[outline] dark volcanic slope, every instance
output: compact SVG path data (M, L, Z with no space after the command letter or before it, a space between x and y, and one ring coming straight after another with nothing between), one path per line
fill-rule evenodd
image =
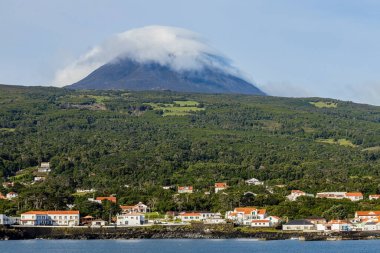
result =
M143 90L169 90L185 92L216 93L234 93L247 94L266 95L263 92L251 84L238 77L221 71L217 69L205 68L201 71L189 71L177 72L166 66L161 65L157 63L146 63L142 64L128 59L124 59L113 63L109 63L102 66L94 71L86 77L78 82L66 87L76 89L112 89Z

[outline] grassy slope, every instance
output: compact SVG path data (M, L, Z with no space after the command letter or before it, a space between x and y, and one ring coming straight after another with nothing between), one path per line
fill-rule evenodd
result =
M19 169L35 165L41 160L51 160L66 167L67 159L73 159L72 169L59 172L76 177L77 186L101 186L107 181L132 184L137 182L152 181L163 184L166 179L172 184L192 183L204 188L214 180L236 180L254 176L260 179L302 187L307 187L312 190L332 188L337 180L344 187L358 186L360 182L347 181L354 174L375 176L372 182L374 186L378 180L379 161L376 154L369 156L365 150L371 150L380 145L380 130L379 125L380 111L379 107L334 101L340 106L329 108L322 108L309 104L317 99L300 99L232 95L186 94L171 92L153 92L85 91L79 92L55 88L0 86L0 129L14 129L0 132L2 143L0 147L3 173L10 175ZM76 104L87 103L104 103L108 110L100 111L62 107L68 103ZM184 115L180 117L162 117L155 109L168 109L166 115ZM328 145L317 142L321 139L333 144L337 139L340 145ZM143 108L146 104L154 105L154 111ZM121 173L120 177L115 178L112 173ZM87 177L91 170L96 176ZM204 108L194 107L202 103ZM167 107L159 107L160 102ZM318 99L321 104L324 99ZM22 155L24 160L20 163Z

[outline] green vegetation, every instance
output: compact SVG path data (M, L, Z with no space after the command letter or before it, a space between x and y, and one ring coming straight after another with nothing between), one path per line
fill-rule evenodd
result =
M338 104L333 102L319 101L317 102L310 102L310 104L311 104L318 108L337 108Z
M380 202L364 200L357 203L306 198L292 203L285 201L285 197L293 188L314 194L319 191L361 191L366 195L380 193L380 150L375 147L380 147L380 107L337 101L340 105L333 109L321 109L309 104L317 99L302 99L233 95L199 94L168 92L82 91L45 87L0 86L0 129L13 129L0 132L0 177L2 181L15 181L14 186L7 189L0 187L2 194L12 191L19 193L19 198L14 201L0 200L0 213L14 214L33 209L66 209L68 204L74 204L82 213L104 218L108 220L107 211L117 212L117 206L101 207L95 203L87 201L87 197L116 195L120 204L132 205L141 201L151 206L153 212L205 210L225 211L239 205L265 207L275 215L285 216L289 219L306 215L322 215L332 218L336 212L341 217L352 215L355 209L380 209ZM32 184L34 169L43 161L50 161L52 169L45 181ZM162 186L193 185L195 194L177 194L176 190L164 190ZM214 194L213 189L214 182L226 182L230 187L222 193ZM265 182L265 186L248 186L243 181L253 177ZM88 195L75 194L76 189L97 189L96 193ZM161 117L170 114L182 115L177 117ZM322 144L320 140L339 145Z
M350 141L346 139L336 139L338 140L331 138L327 138L329 139L317 139L316 141L321 143L336 144L337 144L348 147L355 147L357 146Z

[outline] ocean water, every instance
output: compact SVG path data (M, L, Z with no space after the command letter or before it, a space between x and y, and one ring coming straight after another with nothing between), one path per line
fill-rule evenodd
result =
M316 252L373 253L380 253L380 240L344 241L317 241L309 242L292 240L270 241L258 241L246 239L210 240L177 239L165 240L161 239L153 240L148 240L143 240L45 240L0 241L0 253L7 253L72 253L111 253L120 252L143 253L151 252L158 253L188 253L192 252L201 253L211 253L215 252L220 253L238 253L242 252L269 253L282 253L289 252L293 253Z

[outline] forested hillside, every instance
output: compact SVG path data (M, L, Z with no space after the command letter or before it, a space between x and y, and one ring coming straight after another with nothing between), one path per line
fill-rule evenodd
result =
M15 182L14 187L0 189L4 195L11 190L20 194L16 201L0 201L0 213L14 213L32 209L49 209L67 208L66 204L74 204L85 213L101 212L83 199L87 197L76 194L77 189L96 189L96 195L116 194L120 204L129 204L144 201L157 211L177 210L226 210L238 205L250 205L265 206L275 214L296 217L303 215L320 215L328 210L331 214L341 212L343 217L356 208L374 208L379 203L366 201L354 204L347 200L336 201L304 198L291 205L283 200L291 189L300 189L310 193L321 191L361 191L366 194L380 193L380 107L357 104L329 99L312 98L302 99L238 95L191 94L171 92L79 91L58 88L5 86L0 86L0 173L2 182ZM52 170L44 182L31 183L36 175L35 170L39 163L50 161ZM194 185L195 193L190 195L176 195L175 190L163 190L162 186ZM231 187L223 194L213 194L214 182L226 182ZM248 186L243 181L253 177L265 182L265 186ZM247 191L258 195L246 195Z

